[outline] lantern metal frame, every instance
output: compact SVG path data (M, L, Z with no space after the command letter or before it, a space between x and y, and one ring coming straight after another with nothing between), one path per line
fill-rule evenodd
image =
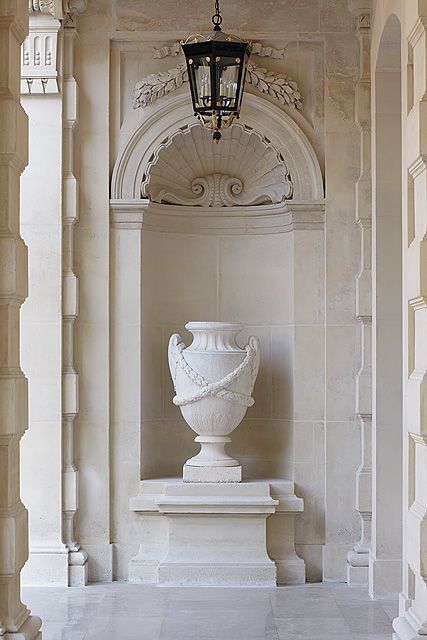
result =
M214 28L212 32L206 35L197 34L191 36L181 44L186 60L194 113L204 127L213 130L213 138L217 143L221 137L221 130L230 126L235 118L239 117L244 88L247 62L251 53L251 47L250 43L236 36L221 32L222 18L219 11L219 0L215 1L216 12L212 18ZM202 66L205 71L204 80L208 93L200 96L200 80L198 85L197 73ZM228 85L224 74L230 69L234 69L234 75L230 75Z

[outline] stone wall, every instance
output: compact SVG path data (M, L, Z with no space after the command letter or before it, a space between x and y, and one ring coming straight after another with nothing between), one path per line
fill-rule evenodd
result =
M360 174L359 135L355 119L355 87L359 77L359 53L355 18L344 1L312 0L279 2L272 13L269 3L241 2L224 6L224 27L267 47L252 58L260 70L266 68L293 80L303 98L302 110L281 104L276 96L249 85L241 122L256 121L254 105L268 105L262 126L269 127L269 117L280 127L280 114L295 124L323 173L326 200L321 228L274 234L182 234L170 229L148 231L146 212L109 215L110 200L117 176L113 170L123 149L136 132L150 126L153 150L162 143L166 131L155 122L172 104L185 110L186 85L144 108L133 109L133 90L145 75L173 69L182 59L161 48L210 25L209 7L197 1L178 11L175 3L92 0L77 19L76 76L80 91L80 118L76 132L79 191L79 222L76 228L75 271L79 279L79 314L76 321L75 366L79 374L79 409L75 422L76 466L79 471L79 507L76 518L78 541L89 554L89 579L126 578L129 558L137 552L137 527L135 517L128 509L128 499L137 493L140 477L177 473L191 446L192 435L170 403L171 391L164 353L169 332L181 329L186 320L240 320L262 339L263 363L255 394L256 405L236 435L234 445L250 474L293 477L297 494L305 499L306 509L295 525L298 551L306 559L308 579L345 579L346 556L360 536L360 523L355 507L355 474L360 461L360 434L356 414L356 374L360 367L359 325L356 316L356 278L360 268L360 239L355 223L355 184ZM301 186L313 185L311 202L321 200L315 176L303 178ZM189 102L183 124L193 122ZM132 198L138 198L140 183L135 182ZM135 177L144 171L135 161ZM193 258L198 260L196 279Z

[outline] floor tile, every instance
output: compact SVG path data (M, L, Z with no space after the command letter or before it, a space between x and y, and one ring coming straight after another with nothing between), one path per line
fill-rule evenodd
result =
M314 637L328 637L335 640L348 637L351 638L351 631L343 618L311 618L307 617L303 619L291 618L276 618L276 623L280 640L303 639Z
M392 601L372 602L365 588L350 588L345 585L319 584L262 589L258 588L169 588L119 583L94 584L81 588L23 588L23 600L36 615L41 615L43 622L43 640L308 640L391 640L391 618L398 604Z
M372 602L356 605L340 605L340 609L350 629L353 634L382 634L387 632L390 628L390 620L382 608L378 603Z

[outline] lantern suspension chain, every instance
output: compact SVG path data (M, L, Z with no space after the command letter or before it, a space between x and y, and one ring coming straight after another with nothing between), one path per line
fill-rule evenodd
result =
M222 17L220 13L220 11L219 0L215 0L215 13L212 17L212 21L214 25L214 31L220 31L221 29Z

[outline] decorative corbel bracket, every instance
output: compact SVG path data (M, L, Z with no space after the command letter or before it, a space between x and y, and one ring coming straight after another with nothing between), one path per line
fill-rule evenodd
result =
M45 13L30 14L29 34L22 45L21 88L21 94L54 94L59 92L57 62L57 46L58 34L61 24L59 20Z
M86 8L87 0L28 0L29 6L29 33L22 46L21 75L21 94L27 95L34 94L54 94L59 93L57 59L58 35L62 20L65 24L70 21L74 22L74 17L77 13L81 13Z

